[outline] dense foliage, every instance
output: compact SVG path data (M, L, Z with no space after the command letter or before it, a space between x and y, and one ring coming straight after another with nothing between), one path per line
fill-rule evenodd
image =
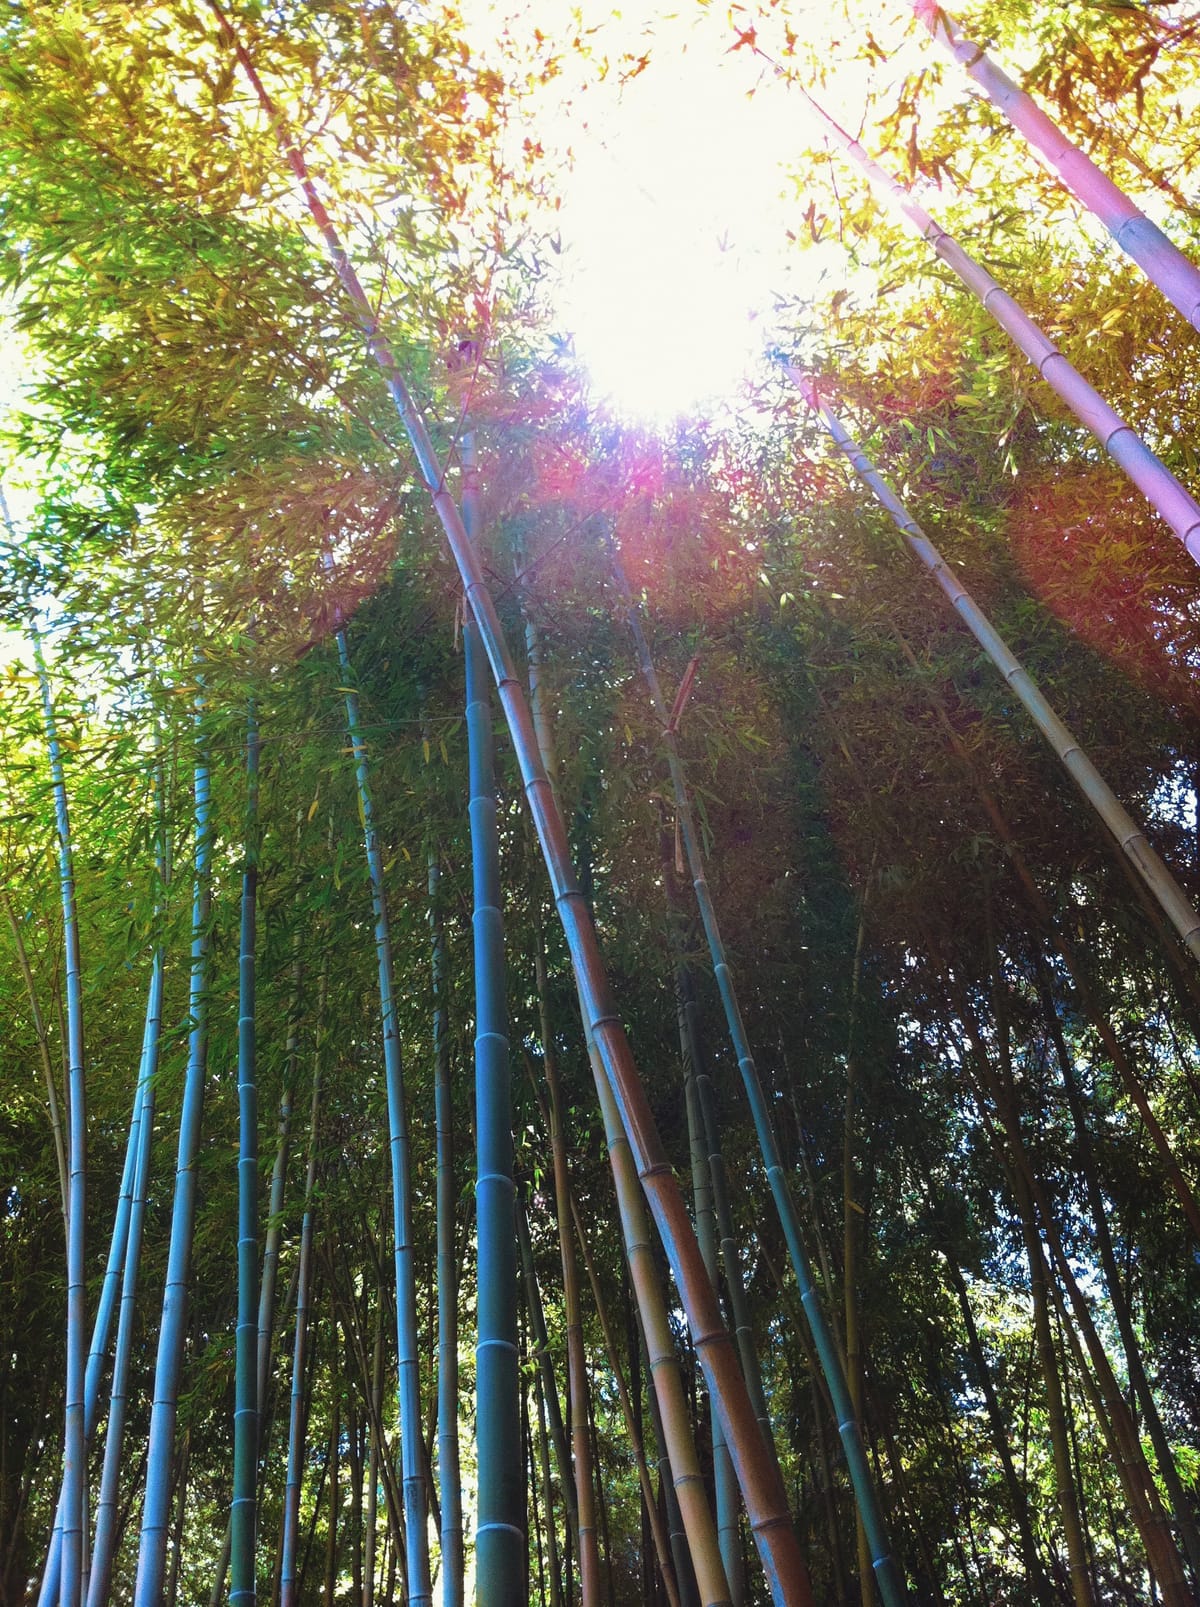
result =
M0 590L0 1604L36 1600L63 1476L67 1004L54 789L33 645L42 636L71 809L87 1086L88 1322L97 1311L137 1082L148 979L166 953L153 1143L132 1352L112 1600L133 1600L175 1157L192 1025L194 776L209 767L211 893L202 1142L171 1485L167 1593L172 1603L219 1600L226 1580L238 1320L239 932L243 872L257 871L258 1246L279 1269L259 1437L258 1592L279 1591L290 1395L302 1428L296 1602L400 1601L404 1572L390 1170L371 889L346 687L356 692L389 908L410 1133L423 1443L436 1597L444 1590L437 1423L438 1281L454 1263L467 1587L474 1574L475 1266L472 884L462 640L466 609L412 456L231 38L233 28L322 190L458 490L466 429L477 442L486 574L510 642L533 664L569 843L671 1163L688 1179L693 1083L711 1077L739 1271L788 1504L819 1602L873 1597L827 1391L762 1170L687 872L664 746L629 630L618 553L670 703L710 888L824 1308L842 1350L882 1506L913 1600L949 1603L1186 1601L1200 1587L1200 982L1195 960L777 364L722 417L650 433L613 418L593 397L541 307L545 198L568 180L525 138L522 104L555 70L555 40L512 38L508 67L480 66L460 17L385 0L217 7L14 4L0 13L0 251L26 372L6 428L3 475L15 501ZM1141 498L958 284L826 149L795 152L797 246L835 240L855 264L848 287L779 305L773 347L817 375L1195 901L1200 896L1196 569ZM521 1443L529 1563L519 1590L553 1605L579 1594L569 1461L547 1455L543 1362L565 1398L570 1303L550 1129L561 1124L575 1212L601 1585L610 1602L667 1601L613 1362L621 1367L667 1527L677 1530L569 961L510 750L497 724L500 842L517 1191L529 1221L532 1280L520 1284ZM904 178L933 180L944 217L1194 492L1197 335L1074 207L907 15L737 9L729 42L821 91L833 61L873 63L857 137ZM1200 251L1194 163L1200 20L1181 3L1146 8L989 0L963 26L984 41L1181 244ZM701 1372L674 1296L667 1299L705 1479L721 1483ZM435 1007L449 1051L452 1187L438 1191ZM246 707L262 732L258 833L247 839ZM293 1380L297 1293L309 1302L304 1375ZM745 1601L767 1599L744 1522ZM107 1416L103 1395L89 1477L98 1486ZM310 1288L300 1274L301 1219L312 1220Z

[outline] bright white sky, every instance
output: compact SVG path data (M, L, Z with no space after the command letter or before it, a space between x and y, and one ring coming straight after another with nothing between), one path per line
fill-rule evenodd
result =
M626 415L654 425L732 399L761 356L776 295L809 293L819 279L827 291L844 282L846 259L837 245L801 250L787 231L801 231L805 204L783 169L812 139L798 101L749 50L730 52L736 36L723 5L635 0L618 11L598 6L584 14L596 56L647 53L650 65L622 86L615 71L600 81L594 61L568 60L562 78L534 110L538 135L551 154L569 145L574 166L562 183L560 282L553 293L559 329L570 333L599 393ZM556 11L566 40L579 28L567 5L546 0L522 14L500 0L467 0L468 27L485 41L503 14L518 38L536 26L554 41ZM863 89L862 67L856 64L839 73L830 99L838 110L854 84Z

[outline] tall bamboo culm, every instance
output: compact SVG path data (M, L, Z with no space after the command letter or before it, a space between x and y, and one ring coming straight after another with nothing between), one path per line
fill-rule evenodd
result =
M323 1044L322 1039L327 987L327 965L322 971L319 987L313 1065L304 1201L296 1285L296 1311L289 1404L289 1422L282 1536L280 1550L280 1607L296 1607L299 1587L299 1554L300 1501L304 1461L305 1409L305 1378L307 1362L308 1326L313 1284L313 1245Z
M145 1494L141 1524L134 1600L136 1607L162 1607L165 1586L179 1386L183 1357L188 1280L195 1213L197 1164L206 1073L210 943L209 918L213 840L211 820L210 779L203 695L198 696L195 718L196 760L194 774L194 869L189 1006L190 1032L180 1120L176 1174L167 1267L153 1386Z
M428 856L428 879L433 997L433 1048L435 1083L437 1318L438 1329L437 1432L441 1529L442 1607L463 1607L464 1565L460 1461L458 1431L458 1276L455 1234L456 1191L454 1173L453 1112L445 944L439 889L440 876L436 854L431 844Z
M721 1417L771 1596L778 1604L811 1602L808 1573L792 1524L779 1474L763 1445L730 1335L725 1329L678 1183L665 1152L625 1032L611 1000L594 926L574 876L565 823L542 766L528 706L479 563L421 414L379 325L373 308L308 171L301 150L288 133L251 60L216 0L208 0L274 131L347 296L352 314L384 379L414 453L417 470L444 531L495 678L580 991L585 1021L594 1037L605 1084L610 1091L677 1284L711 1396Z
M954 272L1038 372L1165 521L1193 560L1200 563L1200 503L1073 365L1011 295L963 247L800 86L794 86L825 134L856 164L882 199L895 210Z
M256 1507L259 1434L258 1349L260 1288L257 1235L258 1193L258 1152L256 1066L255 957L257 917L259 768L260 740L256 708L252 701L247 715L245 840L240 925L237 1060L239 1122L237 1274L238 1304L235 1340L235 1394L231 1523L231 1607L250 1607L256 1596Z
M492 721L486 657L476 624L467 618L463 630L470 793L469 809L474 893L473 926L475 999L476 1205L478 1259L476 1377L476 1428L478 1479L478 1512L475 1538L477 1597L480 1607L520 1607L527 1594L525 1543L526 1517L517 1323L517 1255L515 1234L511 1089ZM477 550L480 535L474 435L469 430L462 440L463 518L468 543Z
M822 1306L749 1038L745 1026L707 879L677 735L669 713L632 591L615 543L608 545L640 666L662 734L681 837L731 1041L743 1083L775 1208L782 1226L803 1309L831 1398L856 1502L871 1551L875 1581L885 1607L898 1607L905 1597L903 1580L893 1554L882 1509L864 1450L858 1416L854 1410L839 1350Z
M351 685L352 670L345 632L337 631L336 642L343 677L347 728L354 760L366 858L371 883L387 1103L392 1187L398 1359L398 1383L405 1534L406 1574L410 1607L429 1607L431 1591L427 1525L428 1506L419 1386L419 1355L412 1218L411 1162L388 910L383 873L383 860L375 827L369 765L356 694Z
M953 573L937 549L810 382L793 373L809 405L817 412L833 440L895 523L911 553L931 574L951 605L1020 700L1082 794L1132 864L1149 891L1177 929L1193 956L1200 960L1200 917L1148 840L1102 778L1070 730L1064 725L1030 676Z
M937 42L943 46L1067 188L1102 224L1117 244L1192 326L1200 330L1200 270L1140 209L978 45L961 34L952 18L931 0L916 0L913 10Z

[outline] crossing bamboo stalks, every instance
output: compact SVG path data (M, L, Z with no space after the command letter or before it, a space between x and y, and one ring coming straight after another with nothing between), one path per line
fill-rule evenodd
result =
M184 1349L187 1290L195 1214L197 1167L207 1061L211 874L213 842L207 738L203 697L198 695L196 713L196 760L194 776L194 872L189 1006L190 1032L180 1122L171 1230L152 1397L145 1494L142 1515L134 1599L136 1607L161 1607L164 1598L178 1401Z
M153 1139L153 1123L161 1034L165 957L160 930L153 953L138 1079L139 1123L131 1186L106 1433L87 1595L87 1607L104 1607L109 1595L117 1535L119 1485L134 1334L133 1325ZM164 785L160 755L155 774L156 831L155 836L156 886L156 924L164 918L168 879Z
M144 1119L143 1108L146 1090L142 1071L146 1050L145 1037L155 996L155 971L152 967L142 1051L105 1272L92 1328L84 1375L83 1409L85 1456L90 1453L100 1410L100 1387L126 1259L130 1219L132 1214L134 1177ZM62 1553L65 1498L61 1489L39 1596L39 1607L57 1603L62 1586Z
M725 1574L733 1607L745 1607L746 1585L739 1527L740 1506L737 1485L718 1413L711 1414L710 1433L717 1534ZM685 1084L685 1104L692 1175L693 1205L697 1236L708 1274L714 1288L719 1288L720 1272L712 1174L709 1168L695 1079L695 1062L688 1062Z
M1010 827L994 796L984 783L939 698L927 684L925 690L946 741L966 771L1032 911L1048 938L1054 943L1072 982L1083 1014L1093 1026L1153 1144L1197 1244L1200 1244L1200 1207L1164 1130L1151 1107L1146 1088L1112 1023L1102 1009L1078 947L1070 932L1068 920L1057 918L1037 884ZM914 671L920 673L917 661L908 642L893 623L892 627L904 654ZM1143 892L1140 880L1134 883Z
M251 60L216 1L208 0L258 97L325 244L359 326L384 379L414 454L417 470L444 531L492 668L579 986L586 1025L595 1038L603 1082L610 1092L677 1284L711 1396L722 1419L755 1541L774 1601L804 1605L812 1600L808 1574L792 1525L780 1479L761 1438L730 1336L723 1323L681 1192L666 1155L625 1033L610 996L606 973L590 914L575 881L565 823L541 763L527 700L519 680L479 560L445 480L432 440L360 281L308 171L301 150L288 133Z
M256 1069L255 958L257 915L259 774L260 742L257 713L252 701L247 715L245 861L243 869L239 952L238 1055L237 1067L239 1118L237 1274L238 1306L235 1340L235 1394L231 1531L231 1605L245 1607L256 1598L256 1508L260 1405L258 1389L258 1307L260 1294L257 1239L258 1155Z
M455 1187L453 1157L453 1110L444 933L439 895L439 866L431 844L428 856L428 879L433 995L433 1048L435 1081L437 1320L438 1342L437 1433L441 1513L441 1552L443 1607L462 1607L464 1580L461 1479L458 1433L458 1367L457 1262L455 1246Z
M468 618L463 629L474 907L472 915L476 1027L475 1038L477 1285L476 1417L478 1500L476 1532L476 1577L479 1607L520 1607L527 1593L525 1480L521 1436L511 1090L494 751L487 663L478 627ZM463 523L469 546L477 557L480 529L473 431L462 437Z
M570 1182L569 1169L563 1166L563 1198L569 1226L572 1222L587 1276L626 1430L634 1455L644 1506L670 1607L681 1607L671 1564L669 1539L663 1527L646 1461L644 1444L623 1370L586 1234ZM552 1119L530 1063L529 1078L545 1129L550 1132ZM551 1080L547 1076L547 1089L551 1092ZM544 962L539 948L536 955Z
M913 10L935 39L957 62L1077 200L1100 221L1118 246L1193 326L1200 330L1200 270L1070 138L980 47L960 33L954 20L931 0L916 0Z
M335 638L343 677L347 730L354 759L365 854L371 883L387 1102L393 1207L400 1426L406 1550L406 1574L410 1607L428 1607L431 1591L427 1527L428 1504L421 1425L419 1382L419 1345L412 1222L411 1162L388 910L383 872L383 860L375 827L369 763L361 725L357 694L351 685L351 666L345 632L339 630Z
M818 413L833 440L891 517L915 558L928 569L952 606L1019 699L1081 793L1123 851L1194 957L1200 960L1200 917L1161 859L1034 682L943 559L935 546L811 384L794 374L810 406Z
M309 1311L312 1297L314 1212L321 1091L322 1034L328 970L323 970L319 987L316 1036L314 1051L304 1202L296 1290L296 1313L290 1393L287 1463L285 1480L283 1528L280 1552L280 1607L295 1607L298 1594L298 1552L301 1488L303 1475L305 1412L304 1392L307 1355Z
M860 168L873 188L931 246L1006 333L1079 421L1095 438L1168 525L1193 560L1200 563L1200 504L1130 426L1078 371L1010 294L885 170L803 89L796 85L798 93L832 141Z
M108 1600L116 1538L118 1492L134 1334L133 1323L152 1145L155 1090L160 1044L165 953L160 944L154 951L138 1080L139 1119L121 1278L121 1288L103 1460L87 1594L87 1607L101 1607Z
M609 543L613 569L622 596L640 667L662 735L682 841L730 1037L750 1109L775 1208L781 1224L808 1325L830 1393L855 1497L871 1550L875 1579L884 1607L897 1607L904 1598L904 1583L892 1551L881 1506L868 1465L840 1354L822 1307L750 1042L747 1034L706 875L679 743L629 583L615 543Z
M585 1045L602 1112L624 1248L648 1362L652 1410L665 1454L668 1500L678 1514L683 1533L673 1542L678 1586L691 1599L698 1592L703 1607L728 1607L731 1596L718 1537L702 1480L685 1392L663 1293L653 1255L643 1197L629 1145L594 1040L585 1027ZM539 717L535 730L540 758L555 799L553 732L538 675ZM541 657L535 629L527 614L527 641L532 634L540 672ZM580 1014L587 1021L581 997Z

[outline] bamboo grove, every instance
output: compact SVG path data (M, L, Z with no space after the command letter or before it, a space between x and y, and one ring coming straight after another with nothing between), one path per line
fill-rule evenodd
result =
M556 171L525 120L556 77L655 70L592 39L510 30L504 70L472 52L462 16L374 0L275 5L7 5L0 14L3 277L22 369L3 434L0 1236L0 1603L515 1607L1192 1602L1200 1591L1200 1095L1196 363L1200 229L1192 188L1200 17L1187 9L977 4L960 18L927 6L733 9L728 53L796 107L796 248L837 249L854 268L846 287L778 301L765 366L737 412L649 433L598 406L544 300Z

